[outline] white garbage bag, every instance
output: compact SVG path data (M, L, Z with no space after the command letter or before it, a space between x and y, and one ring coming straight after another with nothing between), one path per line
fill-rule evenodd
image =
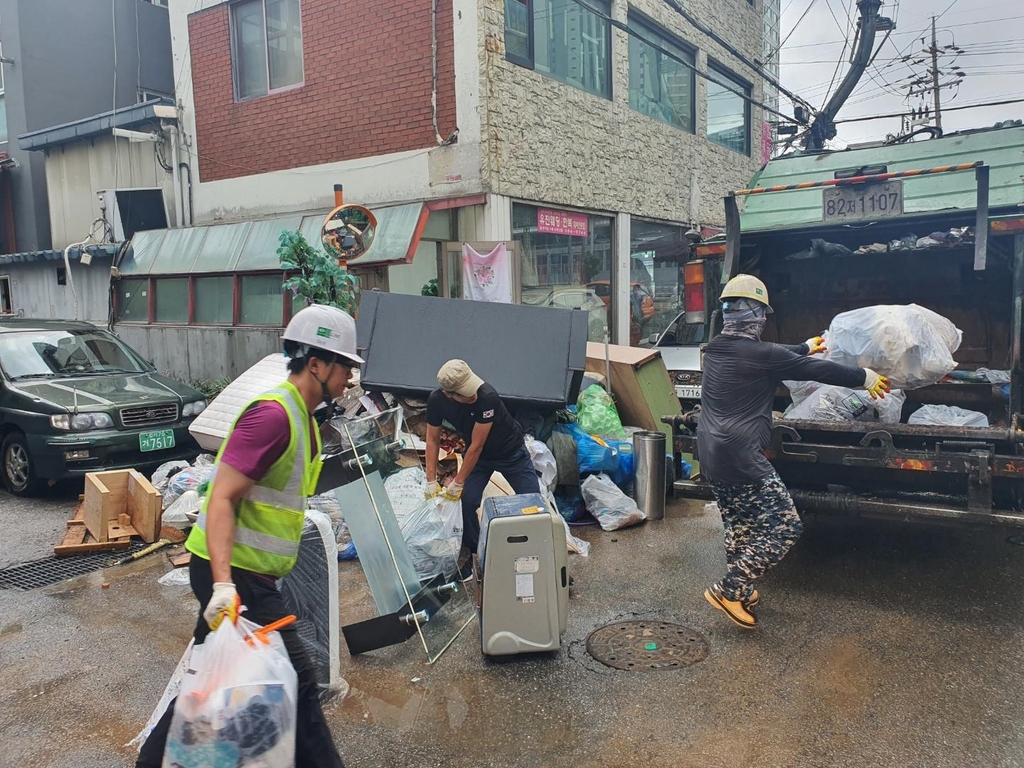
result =
M400 529L413 565L420 579L427 580L441 573L453 571L460 551L463 531L461 501L450 501L443 498L424 499L421 488L419 507L399 520Z
M946 405L926 404L912 414L908 419L908 424L921 425L976 427L981 428L990 426L988 417L983 413Z
M384 479L384 485L396 519L401 523L406 516L418 512L423 505L426 486L426 474L424 469L419 466L414 466L402 470Z
M952 355L960 346L963 334L951 321L926 308L912 305L882 305L866 307L837 315L833 320L826 335L829 360L852 367L869 368L889 378L894 389L914 389L934 384L957 367Z
M169 730L163 762L164 768L179 766L259 766L263 768L289 768L294 765L297 712L297 676L279 633L270 632L260 639L259 626L240 617L236 624L226 619L206 640L200 659L192 658L194 674L184 676Z
M862 390L857 391L841 387L817 384L817 388L798 403L789 407L785 413L785 419L797 421L850 422L879 422L889 424L896 424L900 422L902 410L906 397L900 390L894 390L886 395L884 399L873 400L867 392Z
M534 466L540 476L542 486L548 490L553 491L557 483L558 470L555 458L550 449L543 443L537 440L530 435L525 435L525 443Z
M581 491L587 509L598 521L603 530L610 531L627 527L644 522L647 518L645 513L639 509L635 501L622 492L607 474L602 474L588 476L581 485Z

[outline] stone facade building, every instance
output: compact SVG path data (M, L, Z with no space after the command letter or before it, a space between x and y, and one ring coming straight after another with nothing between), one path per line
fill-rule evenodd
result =
M345 200L373 207L388 234L358 266L367 287L418 293L434 284L441 296L463 296L461 247L466 243L481 251L504 241L515 302L585 308L606 322L613 340L627 344L660 330L683 308L684 231L723 223L722 195L746 184L763 161L763 81L749 64L764 56L764 0L688 0L684 9L704 30L693 25L666 0L385 0L196 0L170 5L183 157L191 165L190 218L208 243L223 225L319 215L331 208L334 184L344 184Z

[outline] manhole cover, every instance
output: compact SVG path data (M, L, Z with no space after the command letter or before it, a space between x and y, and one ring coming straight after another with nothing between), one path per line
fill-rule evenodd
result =
M708 653L708 643L702 635L693 629L680 625L654 621L628 621L605 626L591 633L586 642L587 651L592 657L606 665L619 670L644 672L685 667L704 660Z
M61 558L51 557L24 563L0 570L0 589L12 589L27 590L46 586L94 571L114 565L118 560L148 545L134 538L129 549L112 553L108 552L65 557Z

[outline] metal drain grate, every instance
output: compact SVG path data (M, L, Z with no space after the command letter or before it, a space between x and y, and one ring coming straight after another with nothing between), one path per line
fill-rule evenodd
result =
M24 563L0 570L0 589L9 589L28 590L50 585L113 565L120 559L147 546L144 542L133 539L129 549L116 552L108 552L59 558L51 557Z
M643 672L683 668L704 660L707 656L709 647L706 639L697 631L681 625L652 621L628 621L602 627L591 633L586 642L587 651L593 658L610 667L621 670Z

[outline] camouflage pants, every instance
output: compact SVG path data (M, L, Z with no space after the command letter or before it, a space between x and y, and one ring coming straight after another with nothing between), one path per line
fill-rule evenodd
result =
M802 533L803 525L787 489L778 474L774 473L752 484L728 484L711 481L710 485L722 515L727 561L727 575L720 583L724 596L732 600L747 600L753 590L753 583L783 559Z

